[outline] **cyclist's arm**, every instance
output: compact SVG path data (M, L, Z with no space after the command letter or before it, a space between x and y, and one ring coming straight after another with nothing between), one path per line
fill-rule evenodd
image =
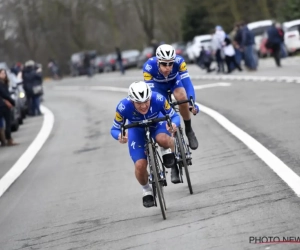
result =
M147 83L155 83L155 80L154 82L153 77L150 72L146 71L143 71L144 81Z
M114 139L118 140L118 137L121 132L121 128L122 124L125 124L126 120L126 119L124 115L119 109L119 108L122 103L120 103L117 108L116 111L115 117L113 123L113 125L111 129L111 134Z
M185 89L187 94L187 98L189 98L191 95L195 101L195 92L194 87L191 81L189 74L187 70L186 64L184 60L183 59L179 66L179 73L181 80L182 83Z
M180 117L170 105L166 98L163 97L161 102L159 99L158 101L162 103L160 103L161 109L161 113L164 115L169 115L171 119L172 123L176 124L176 126L179 126L180 124Z

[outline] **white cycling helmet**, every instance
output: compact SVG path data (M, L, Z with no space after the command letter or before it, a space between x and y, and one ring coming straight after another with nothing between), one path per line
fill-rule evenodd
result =
M156 57L157 57L159 61L166 61L175 60L176 56L176 54L175 50L172 46L167 44L163 44L158 47L156 51Z
M129 86L128 95L131 101L136 102L144 102L148 101L151 97L152 93L151 89L149 86L149 85L142 81L138 81L134 82Z

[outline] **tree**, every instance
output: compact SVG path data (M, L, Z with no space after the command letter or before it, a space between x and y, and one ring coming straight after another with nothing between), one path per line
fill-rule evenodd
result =
M209 33L212 26L209 19L209 15L206 8L200 5L198 0L188 0L186 3L185 12L183 16L182 25L182 31L183 39L184 41L188 41L192 40L194 36Z
M283 21L288 21L296 19L300 19L300 0L285 0L287 1L283 1L279 4L278 13L279 18Z
M155 0L145 0L141 1L137 0L134 0L134 5L138 15L140 21L142 25L144 31L149 42L154 38L154 4Z

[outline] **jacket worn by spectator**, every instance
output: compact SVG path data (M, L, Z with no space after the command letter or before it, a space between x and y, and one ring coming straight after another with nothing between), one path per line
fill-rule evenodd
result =
M234 40L239 47L242 45L242 30L243 29L239 28L236 33L234 39Z
M268 37L268 41L272 44L281 44L283 41L284 34L282 30L279 31L273 24L267 31Z
M250 46L255 44L254 36L252 32L250 31L246 25L242 28L242 40L241 44L243 47Z
M5 109L6 110L8 108L5 103L4 100L6 100L10 102L13 106L15 106L15 102L11 97L9 93L9 91L5 84L1 81L0 82L0 117L3 113Z
M24 69L22 74L23 78L23 83L24 89L26 93L29 97L34 96L38 96L43 94L42 91L42 77L40 73L36 72L36 70L34 67L30 66Z

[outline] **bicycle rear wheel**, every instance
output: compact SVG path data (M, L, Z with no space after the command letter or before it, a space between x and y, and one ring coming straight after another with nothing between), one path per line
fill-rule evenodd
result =
M182 164L185 170L185 173L187 181L190 194L193 194L192 184L191 183L188 167L186 156L186 152L183 143L184 138L183 137L181 128L180 127L176 133L176 139L178 143L179 149L178 149L180 153L182 160Z
M157 157L155 152L151 143L148 144L149 152L150 163L152 167L153 174L156 188L156 192L158 195L159 202L162 214L164 221L166 218L166 211L165 201L161 184L159 181L159 174L156 170L160 168L157 165ZM154 198L156 198L155 196Z

